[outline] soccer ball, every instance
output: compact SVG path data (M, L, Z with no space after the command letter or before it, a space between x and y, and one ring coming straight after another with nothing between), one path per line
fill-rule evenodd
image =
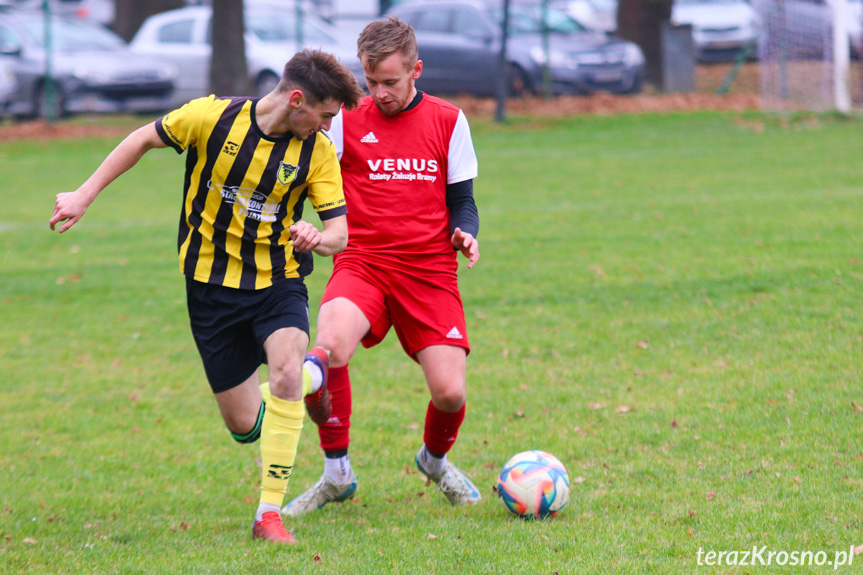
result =
M551 454L537 450L520 452L508 460L501 470L498 479L497 490L499 498L508 511L520 517L541 519L556 516L568 503L570 487L567 472L562 463Z

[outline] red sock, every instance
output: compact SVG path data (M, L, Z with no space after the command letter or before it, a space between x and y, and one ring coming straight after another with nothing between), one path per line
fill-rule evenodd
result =
M329 369L328 380L328 389L332 399L332 415L326 424L318 427L321 448L327 452L347 449L349 444L350 417L352 410L352 399L348 367L347 365L343 367Z
M461 425L465 416L465 404L455 413L440 411L430 400L425 421L424 434L424 440L427 450L433 454L441 456L447 453L455 442Z

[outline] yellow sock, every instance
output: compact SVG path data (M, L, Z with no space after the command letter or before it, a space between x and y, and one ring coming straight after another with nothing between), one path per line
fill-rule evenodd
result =
M312 381L311 376L307 370L303 367L303 372L302 395L304 396L311 393L312 385ZM260 388L263 401L267 403L271 395L268 381L260 384Z
M267 400L267 406L262 425L261 435L262 485L260 502L281 506L287 489L288 481L291 475L301 433L305 411L303 401L290 401L271 396Z

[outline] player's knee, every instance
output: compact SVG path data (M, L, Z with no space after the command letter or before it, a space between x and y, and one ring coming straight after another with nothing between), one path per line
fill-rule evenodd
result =
M316 345L327 349L330 353L330 368L342 367L348 364L353 355L356 348L356 344L350 342L342 335L335 333L329 333L321 332L316 339Z
M302 364L291 361L275 365L271 364L269 367L269 381L272 392L276 395L282 397L295 391L302 388Z
M235 441L242 444L254 443L256 441L260 438L263 420L266 408L266 404L262 401L255 424L250 430L244 433L238 433L229 428L228 430Z
M433 394L432 401L435 406L442 411L453 413L459 411L466 401L466 395L464 389L455 388L439 390Z

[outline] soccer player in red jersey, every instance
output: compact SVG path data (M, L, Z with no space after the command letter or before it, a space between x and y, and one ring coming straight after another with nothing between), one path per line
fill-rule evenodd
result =
M334 270L325 292L318 319L316 345L330 351L329 388L332 398L332 417L318 429L326 467L320 481L281 510L283 514L295 516L312 511L332 501L344 501L353 495L358 485L348 455L351 396L348 363L360 341L365 348L378 344L393 327L405 352L421 365L431 396L425 419L423 443L414 459L419 470L436 483L452 505L475 504L481 495L465 474L446 460L465 415L466 385L466 357L470 350L457 279L458 252L467 258L468 268L475 266L480 256L477 238L479 219L473 196L473 180L477 175L477 162L466 117L458 107L418 91L414 85L423 70L413 29L406 23L394 18L369 24L358 38L358 49L370 94L353 110L342 110L329 131L339 155L348 210L349 245L335 258Z

